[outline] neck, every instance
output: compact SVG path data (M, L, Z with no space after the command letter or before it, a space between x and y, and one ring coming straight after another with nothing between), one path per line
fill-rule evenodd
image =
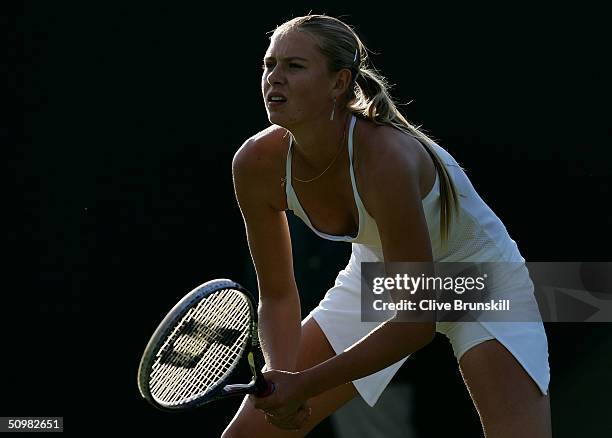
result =
M323 171L338 154L338 150L344 146L348 140L348 129L350 113L348 110L337 111L334 116L334 120L330 122L329 118L313 120L291 129L290 131L294 138L293 146L294 154L299 156L301 171L299 175L305 178L309 176L314 176L319 172Z

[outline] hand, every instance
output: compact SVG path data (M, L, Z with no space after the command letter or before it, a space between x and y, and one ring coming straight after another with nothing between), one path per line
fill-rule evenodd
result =
M311 416L311 409L307 401L299 406L295 412L285 415L280 415L264 412L265 421L281 429L286 430L298 431L304 426Z
M264 378L268 381L274 383L275 389L273 393L266 397L260 398L253 395L250 396L255 408L263 411L265 414L266 421L282 429L297 430L301 428L310 417L311 411L306 400L302 377L300 373L273 370L263 372Z

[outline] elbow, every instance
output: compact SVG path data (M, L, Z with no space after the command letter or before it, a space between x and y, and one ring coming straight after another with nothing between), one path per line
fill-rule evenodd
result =
M423 343L422 347L424 347L433 341L435 337L436 329L436 324L435 322L433 323L425 323L423 324L428 326L424 331L423 339Z
M420 349L426 346L433 341L435 337L436 327L436 322L420 322L418 323L410 323L412 326L410 330L411 334L417 345L417 349Z
M408 341L407 346L411 352L417 351L424 347L434 340L435 336L436 326L436 322L409 322L394 320L393 319L388 321L393 325L397 325L398 330L397 334L401 336Z
M271 293L269 290L265 293L260 293L259 298L258 310L261 310L262 306L267 308L271 307L278 308L290 308L300 305L299 296L297 291L293 292L289 291L290 292L284 291L277 293Z

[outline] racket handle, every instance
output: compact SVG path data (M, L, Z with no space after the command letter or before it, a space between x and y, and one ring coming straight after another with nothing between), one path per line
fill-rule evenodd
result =
M222 396L244 395L245 394L254 393L255 389L255 386L252 382L248 384L237 384L227 385L223 387L222 392Z
M223 387L222 392L222 396L228 396L249 394L253 394L259 397L265 397L273 393L275 389L274 383L263 380L259 380L246 384L237 384L227 385Z
M259 367L254 367L255 375L255 383L256 391L254 394L258 397L266 397L273 393L275 389L274 382L266 381Z
M256 396L261 398L266 397L270 395L274 392L275 388L275 387L274 383L269 381L262 380L258 382L256 382L256 386L257 390L255 393Z

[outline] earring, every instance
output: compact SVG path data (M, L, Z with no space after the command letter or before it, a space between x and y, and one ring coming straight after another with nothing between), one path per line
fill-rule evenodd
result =
M334 97L334 102L332 112L330 117L330 121L333 121L334 117L336 102L336 97Z

